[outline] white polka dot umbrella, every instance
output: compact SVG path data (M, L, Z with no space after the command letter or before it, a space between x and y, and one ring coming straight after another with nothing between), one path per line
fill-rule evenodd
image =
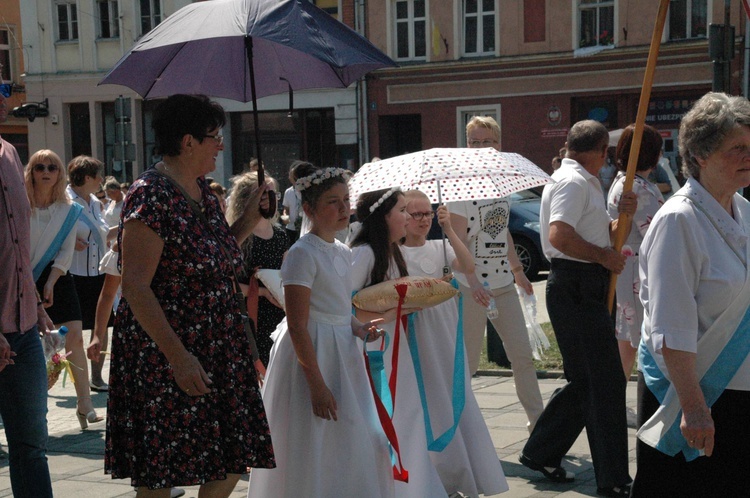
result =
M403 155L363 165L348 183L353 204L360 194L401 185L404 190L415 189L423 191L433 203L500 198L516 192L552 182L551 177L526 158L516 153L499 152L493 148L436 148Z

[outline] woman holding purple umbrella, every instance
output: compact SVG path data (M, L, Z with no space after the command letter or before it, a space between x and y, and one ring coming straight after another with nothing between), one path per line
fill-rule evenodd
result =
M258 208L262 187L249 197L243 213L230 228L204 176L215 169L216 158L223 148L221 129L225 122L224 109L204 96L175 95L165 100L156 111L153 124L158 147L164 159L134 182L123 206L119 236L122 277L122 298L117 313L113 336L105 459L105 471L115 478L130 478L139 498L167 498L173 486L201 485L200 496L228 497L247 467L270 468L275 465L270 435L251 353L251 343L244 329L240 305L236 297L235 269L242 266L242 257L237 241L247 237L259 217Z

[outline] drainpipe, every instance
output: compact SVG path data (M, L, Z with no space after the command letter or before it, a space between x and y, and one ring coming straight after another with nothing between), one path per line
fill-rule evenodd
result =
M367 102L367 86L366 79L362 78L357 84L357 108L358 130L360 136L358 140L359 166L369 161L369 132ZM355 0L355 30L361 35L366 37L366 8L365 4L366 0Z

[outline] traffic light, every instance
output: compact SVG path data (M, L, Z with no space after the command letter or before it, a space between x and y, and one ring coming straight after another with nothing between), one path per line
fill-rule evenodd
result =
M47 117L49 114L48 103L48 99L43 100L45 101L36 103L32 102L26 103L13 109L10 114L15 117L20 118L27 118L29 122L33 122L38 117Z

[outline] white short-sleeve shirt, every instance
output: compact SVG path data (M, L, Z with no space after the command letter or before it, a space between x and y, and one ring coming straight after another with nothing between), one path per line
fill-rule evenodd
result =
M545 186L542 197L540 213L540 235L544 254L548 259L559 258L587 262L570 257L553 247L549 241L549 224L559 220L573 227L578 235L588 242L602 248L611 246L609 231L610 217L607 211L599 180L588 172L580 163L568 158L564 158L560 168L551 176L556 182Z
M745 284L746 274L745 267L728 243L741 255L745 255L748 241L748 228L744 223L750 222L750 205L736 193L733 202L734 219L719 204L698 182L691 178L679 192L670 198L656 214L641 245L639 258L641 283L640 298L644 308L642 338L648 345L658 363L663 363L660 352L665 343L670 349L696 353L697 342L736 297ZM750 357L742 365L729 385L729 389L750 390ZM723 238L709 218L692 205L698 201L723 233ZM694 201L687 200L683 195L689 195Z
M508 258L508 229L510 213L510 198L506 198L472 201L465 201L448 203L447 207L451 213L464 217L467 221L467 231L465 235L468 242L467 246L474 259L476 277L481 282L487 282L491 289L496 289L511 285L514 281ZM455 273L457 279L463 286L469 286L464 274Z

